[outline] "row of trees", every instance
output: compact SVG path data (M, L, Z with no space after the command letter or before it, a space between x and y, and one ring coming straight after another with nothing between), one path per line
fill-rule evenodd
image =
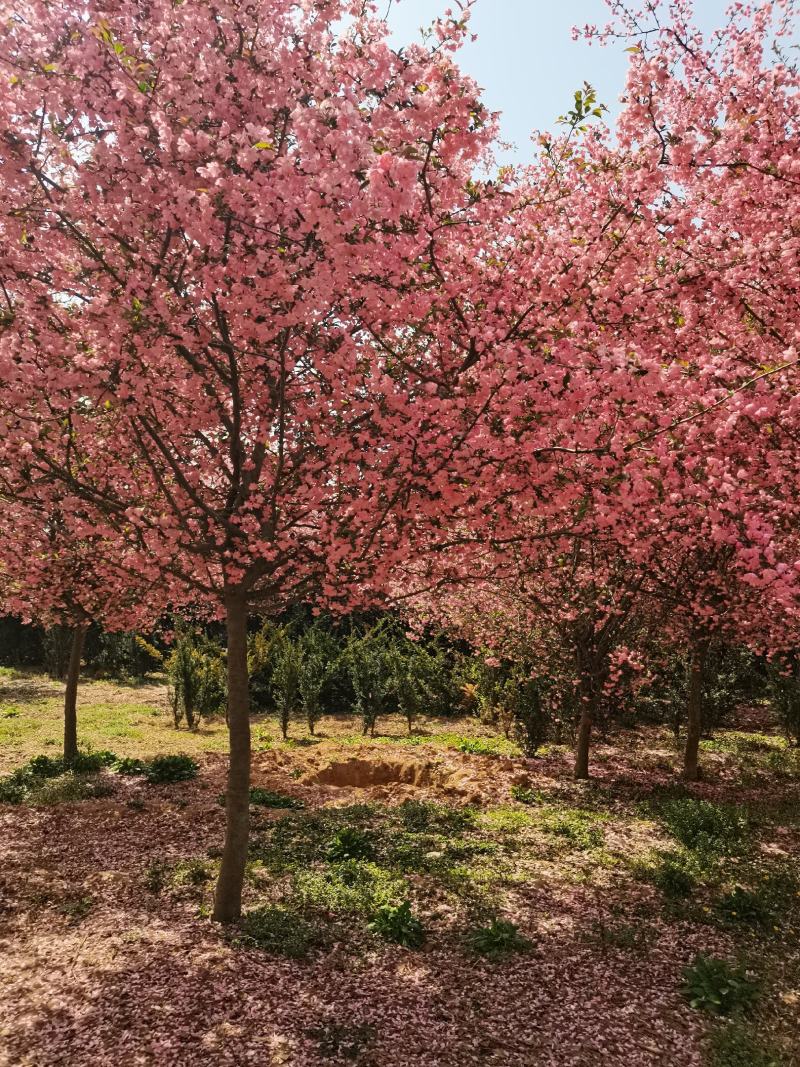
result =
M0 538L7 610L73 623L75 644L66 716L72 722L82 635L90 618L121 629L144 624L169 606L225 621L230 746L226 837L213 915L223 922L238 918L247 848L250 745L247 623L252 610L277 615L296 604L341 611L388 600L437 614L439 593L458 591L465 608L501 583L503 615L513 620L520 603L560 631L590 626L580 655L619 644L631 580L672 599L669 627L684 634L699 667L708 634L721 628L771 652L794 641L796 608L798 253L798 74L783 53L796 14L793 0L735 10L725 30L707 41L693 25L688 1L650 6L646 24L619 7L605 38L623 37L631 55L624 108L614 130L604 126L592 92L579 92L558 133L540 135L541 154L527 167L496 169L491 158L497 123L454 58L468 31L469 1L438 22L426 43L394 49L374 4L361 0L221 2L25 0L8 9L0 57ZM560 592L571 552L580 560L578 589L608 587L585 616ZM587 754L599 675L581 667L582 752Z

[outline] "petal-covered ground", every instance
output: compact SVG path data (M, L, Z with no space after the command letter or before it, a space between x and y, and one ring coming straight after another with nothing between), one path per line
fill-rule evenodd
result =
M800 987L798 932L798 760L777 738L727 732L705 747L706 781L688 791L676 783L667 735L623 736L597 746L595 782L585 787L570 782L567 753L558 749L535 761L508 755L478 727L429 722L412 740L397 735L360 743L347 723L324 721L320 740L286 745L261 735L253 780L271 803L296 802L295 809L253 805L253 853L247 881L247 912L283 917L287 942L259 941L256 927L222 930L207 918L223 827L224 758L213 752L201 753L198 778L161 786L103 771L99 796L74 803L0 805L0 1063L9 1067L95 1067L358 1064L362 1067L579 1067L797 1064ZM682 972L700 953L727 960L759 982L758 996L727 1022L687 1003ZM425 932L418 948L388 942L370 927L380 906L403 899ZM498 919L516 926L511 945L481 956L474 938ZM292 959L279 954L299 932L309 935ZM483 739L478 752L462 752L464 737Z

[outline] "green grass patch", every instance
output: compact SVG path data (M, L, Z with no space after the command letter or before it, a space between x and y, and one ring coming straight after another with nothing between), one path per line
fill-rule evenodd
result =
M480 814L478 821L479 826L491 833L511 834L518 833L534 825L535 817L530 813L508 804L491 808Z
M294 897L301 905L336 914L343 913L370 913L379 907L400 901L407 896L409 889L407 882L390 871L371 862L360 860L348 860L320 870L301 871L296 876L294 886Z
M496 918L489 925L476 927L467 933L467 944L470 951L496 962L513 954L529 952L533 946L530 940L521 935L516 924L510 921Z
M719 854L731 854L743 851L747 844L749 833L748 821L742 810L736 807L717 805L705 800L688 797L668 801L661 805L659 813L663 825L684 847L698 853Z
M292 909L278 906L265 906L248 911L241 919L239 943L246 947L258 948L271 954L293 959L301 959L307 957L313 949L319 946L322 940L321 930Z
M729 753L737 756L755 753L766 753L785 750L788 746L787 740L779 736L757 733L732 731L719 734L713 738L700 741L700 750L719 753Z
M605 818L596 812L575 808L561 808L544 812L538 822L539 827L548 834L564 840L572 848L583 851L589 851L601 848L605 840L602 824Z

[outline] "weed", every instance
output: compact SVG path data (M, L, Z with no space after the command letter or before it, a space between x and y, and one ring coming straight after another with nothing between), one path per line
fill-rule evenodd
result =
M381 936L384 940L399 944L408 948L419 948L424 943L426 936L424 927L420 920L412 914L410 901L406 900L397 905L383 905L377 909L369 926L370 931Z
M170 867L164 860L156 860L149 864L144 873L144 884L146 889L153 894L159 894L169 884L170 876Z
M708 853L734 853L742 850L746 840L748 828L747 821L739 809L716 805L708 801L689 798L670 801L663 805L661 815L663 822L674 837L690 850Z
M406 882L374 863L357 860L349 860L333 865L325 871L303 871L297 875L295 885L296 898L305 906L311 906L332 913L361 913L368 914L383 906L391 904L404 898L409 891Z
M430 802L409 799L403 802L396 811L405 830L414 832L437 831L450 833L462 831L474 825L476 818L476 809L468 807L460 808Z
M204 886L214 878L214 871L210 864L202 860L194 859L177 864L172 873L172 884L196 887Z
M507 920L495 919L487 926L479 927L469 932L467 939L471 951L494 961L502 959L512 954L530 951L532 944L528 939L521 935L516 924Z
M279 809L300 810L305 806L303 801L289 796L276 793L260 787L252 787L250 790L250 804L260 806Z
M766 893L750 890L738 884L717 902L715 908L717 915L725 925L745 925L764 928L774 927L776 923L776 916Z
M242 944L262 949L272 954L294 959L305 958L320 942L320 935L318 930L294 911L284 907L266 906L245 913L240 922Z
M146 773L148 782L155 784L177 782L188 780L195 778L198 772L198 766L194 759L187 755L161 755L153 758L148 765Z
M503 805L489 809L480 816L480 825L491 832L507 834L514 834L529 827L533 822L533 815L512 806Z
M335 862L340 862L349 860L370 859L375 856L375 847L372 837L358 828L346 826L338 831L328 844L326 850L326 859Z
M118 760L116 766L117 773L124 776L143 776L147 774L147 765L140 759L133 757L125 757Z
M465 737L456 740L455 744L456 750L469 754L491 756L507 756L520 755L520 750L517 745L504 738L495 737L481 738L471 738Z
M84 777L71 773L66 773L57 778L46 779L31 792L29 799L33 802L44 805L55 805L78 802L107 794L110 790L109 786L103 783L87 781Z
M88 896L67 899L60 904L57 910L72 922L77 923L81 922L89 913L93 906L93 902L92 898Z
M598 824L602 819L596 813L580 809L564 809L545 813L540 823L542 830L553 835L564 838L577 850L588 851L601 847L604 841L603 828Z
M510 791L512 799L520 803L531 806L543 803L545 798L542 793L520 785L513 785Z
M651 931L647 926L632 924L622 924L616 925L608 924L600 918L592 921L589 930L589 940L595 942L604 949L612 948L625 951L642 951L649 946L651 939Z
M706 751L739 755L751 753L773 752L787 748L786 740L776 736L759 733L751 733L731 731L700 742L700 748Z
M727 1015L751 1007L760 992L760 982L742 965L732 965L723 959L698 954L690 965L684 969L682 992L693 1008L719 1015Z
M666 897L674 899L690 897L697 885L697 880L693 871L688 865L685 857L680 852L664 852L658 854L657 860L654 864L643 869L644 876L654 884Z

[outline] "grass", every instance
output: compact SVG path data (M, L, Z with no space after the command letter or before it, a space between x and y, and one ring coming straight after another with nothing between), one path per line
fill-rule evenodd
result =
M751 1023L734 1020L723 1023L712 1031L709 1042L708 1067L789 1067L788 1061L782 1057L781 1053L769 1044L765 1044L755 1031Z
M227 750L227 731L223 721L205 724L197 731L175 730L166 700L166 688L157 681L140 685L122 685L105 681L87 680L81 684L78 699L79 738L86 748L112 749L120 755L148 759L156 755L186 753L193 756L206 752L223 752ZM10 770L30 757L49 749L60 750L63 731L63 687L45 676L35 675L17 676L9 686L0 677L0 773Z
M186 754L195 757L203 753L225 753L228 746L227 727L222 719L206 722L197 731L175 730L162 678L154 676L139 684L123 684L102 680L82 680L78 698L79 736L83 745L97 749L111 748L120 755L147 759L159 754ZM308 738L304 723L293 723L288 741L282 740L274 717L253 718L253 751L321 749L327 745L364 747L381 746L431 746L440 749L483 755L518 756L521 750L512 742L496 736L475 721L469 721L460 732L441 729L442 721L420 718L417 730L409 736L404 717L389 714L378 722L379 736L365 739L357 729L357 716L324 716L317 725L317 737ZM63 730L63 685L45 675L4 669L0 676L0 775L37 753L61 746Z

